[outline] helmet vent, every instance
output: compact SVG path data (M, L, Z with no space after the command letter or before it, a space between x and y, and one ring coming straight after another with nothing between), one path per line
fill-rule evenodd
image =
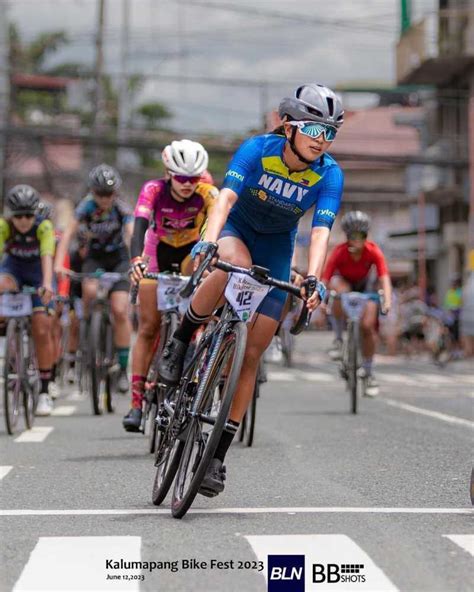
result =
M333 98L329 97L327 97L327 101L330 115L333 116L334 114L334 103Z

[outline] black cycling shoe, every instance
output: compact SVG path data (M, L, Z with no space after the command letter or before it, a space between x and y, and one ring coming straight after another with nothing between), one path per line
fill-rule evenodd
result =
M158 373L161 381L167 385L173 386L179 383L181 377L185 359L185 355L189 345L175 338L173 338L165 344L158 366Z
M207 470L198 492L199 493L207 497L214 497L223 491L225 486L224 482L226 478L226 468L222 461L216 458L213 458L210 463Z
M127 415L123 418L122 423L124 429L128 432L139 432L141 424L142 418L142 410L137 408L131 408Z

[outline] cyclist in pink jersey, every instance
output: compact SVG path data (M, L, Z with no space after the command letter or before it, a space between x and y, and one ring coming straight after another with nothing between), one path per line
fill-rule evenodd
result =
M172 271L174 264L180 264L182 273L192 273L192 262L189 256L192 248L199 240L199 232L219 192L213 185L200 181L208 166L208 154L201 144L187 140L173 142L163 150L162 158L167 171L165 178L147 181L141 189L135 209L135 223L131 246L132 268L132 282L139 282L139 322L138 335L132 354L132 394L131 409L122 421L126 431L135 432L140 429L145 380L153 354L156 337L160 327L160 314L157 308L157 282L143 278L143 269L150 271Z

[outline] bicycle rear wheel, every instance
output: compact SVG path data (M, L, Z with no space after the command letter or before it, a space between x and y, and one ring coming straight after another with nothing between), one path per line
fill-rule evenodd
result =
M29 429L33 426L35 413L40 390L40 378L34 342L31 334L28 339L28 349L24 356L24 367L26 371L26 375L23 381L23 403L25 418L25 422L28 429Z
M246 412L244 418L243 435L242 440L245 446L250 447L252 446L254 438L256 417L257 398L259 397L260 384L257 375L257 379L255 384L254 389L253 395Z
M114 352L113 331L112 326L108 318L104 316L103 321L103 327L104 343L105 359L108 363L103 367L104 385L104 391L105 407L108 413L114 413L113 398L113 378L110 370L112 366L114 357Z
M232 331L224 336L217 351L213 348L209 353L207 359L213 360L212 367L207 380L198 412L190 421L187 436L176 477L172 500L172 515L176 518L183 518L196 496L209 464L212 459L227 421L232 401L240 375L245 351L247 335L247 328L244 323L238 322L233 326ZM222 390L218 385L222 377L225 381ZM207 421L203 421L204 416Z
M10 319L7 325L5 347L5 354L3 372L3 393L5 421L8 434L13 435L17 428L20 414L23 365L21 352L20 329L17 319Z

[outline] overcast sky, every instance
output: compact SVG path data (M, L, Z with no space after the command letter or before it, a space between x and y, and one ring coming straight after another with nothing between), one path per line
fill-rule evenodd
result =
M395 47L399 33L399 0L252 0L131 0L131 71L151 76L136 102L158 100L166 103L175 114L174 127L181 130L242 131L258 125L262 110L273 108L295 85L305 81L317 81L329 85L356 83L390 84L395 82ZM50 64L68 61L80 62L91 68L94 58L94 40L97 0L14 0L10 2L9 18L18 24L23 35L30 39L40 32L62 29L70 35L71 43L55 55ZM106 0L105 69L114 72L120 72L120 29L122 21L122 0ZM272 82L267 88L184 83L161 79L159 75L184 76L207 76ZM435 8L436 0L413 0L415 18ZM229 6L235 10L222 10L217 6ZM347 97L348 102L356 103L356 98ZM265 16L251 11L265 11ZM293 17L285 19L280 14Z

